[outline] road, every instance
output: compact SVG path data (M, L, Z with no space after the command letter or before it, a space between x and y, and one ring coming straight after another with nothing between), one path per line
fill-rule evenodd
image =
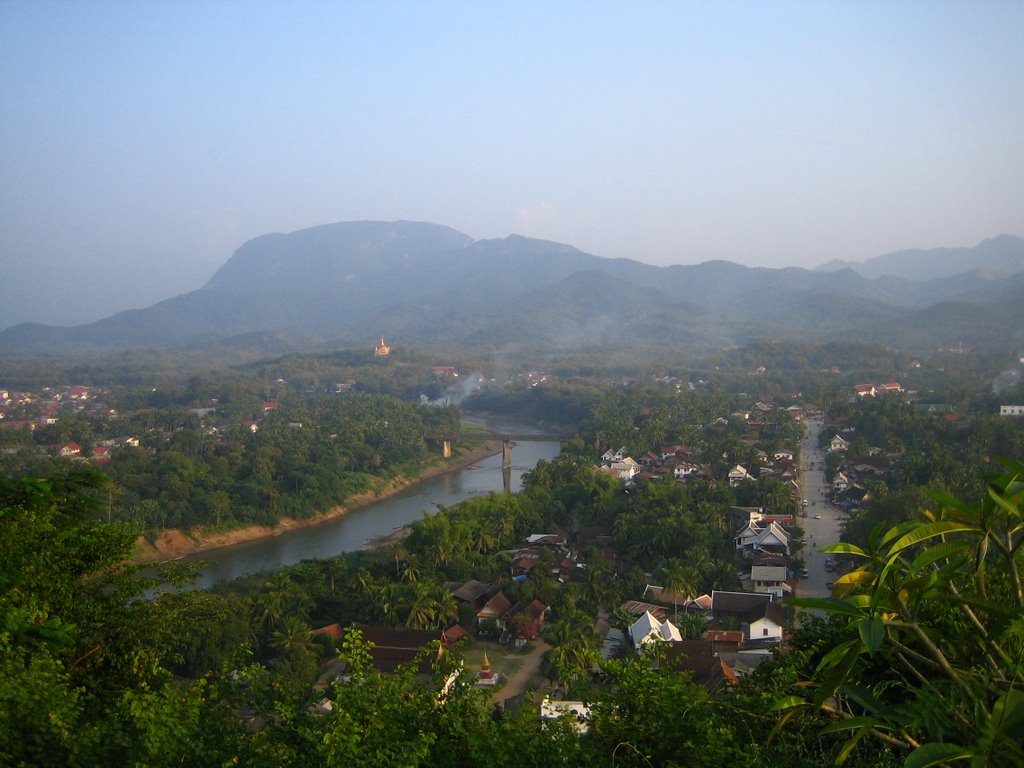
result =
M493 694L492 699L495 703L500 703L509 698L525 693L540 680L543 655L552 648L545 641L538 637L531 641L532 649L524 658L522 664L507 678L504 686Z
M820 553L819 549L840 540L842 513L828 503L825 492L827 488L824 470L825 452L818 448L818 437L823 428L821 421L807 421L807 432L801 452L800 486L803 497L810 501L806 509L808 518L799 518L799 524L805 531L805 544L803 556L809 574L808 578L799 580L795 589L795 595L801 597L825 597L832 593L826 584L834 580L836 574L825 570L825 561L828 556Z

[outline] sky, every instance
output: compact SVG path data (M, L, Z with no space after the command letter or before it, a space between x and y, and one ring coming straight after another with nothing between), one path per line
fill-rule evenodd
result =
M448 225L480 240L516 234L564 242L596 255L664 265L723 259L752 266L815 266L835 258L859 261L899 249L973 245L991 236L1024 232L1024 2L855 2L478 2L302 2L0 0L0 329L24 321L73 326L197 289L249 238L344 220L416 220Z

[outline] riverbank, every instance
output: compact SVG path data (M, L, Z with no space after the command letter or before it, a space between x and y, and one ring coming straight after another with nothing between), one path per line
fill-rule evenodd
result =
M151 544L145 537L138 538L131 562L138 564L150 564L174 560L187 556L225 548L256 540L277 536L287 532L318 525L345 515L349 512L387 498L411 486L430 478L470 466L501 451L500 443L486 443L478 448L426 468L415 477L390 481L371 491L360 495L314 518L303 520L283 518L274 527L257 525L226 531L206 532L201 528L184 531L177 529L164 530ZM380 544L399 540L405 534L400 529L374 543Z

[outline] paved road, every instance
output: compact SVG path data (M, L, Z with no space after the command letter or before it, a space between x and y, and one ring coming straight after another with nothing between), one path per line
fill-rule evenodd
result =
M808 517L799 519L799 524L805 531L805 544L803 555L809 574L808 579L800 579L795 589L796 596L824 597L830 595L832 591L825 584L834 580L835 574L825 570L826 555L819 553L819 549L839 540L843 515L839 510L829 505L825 494L826 482L824 470L817 467L824 465L826 453L818 447L818 436L823 428L821 422L809 420L806 439L802 447L800 485L803 498L808 499L810 505L806 509ZM820 519L816 519L815 515L821 515Z

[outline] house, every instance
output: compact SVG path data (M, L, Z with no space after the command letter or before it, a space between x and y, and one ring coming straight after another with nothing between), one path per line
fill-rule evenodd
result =
M716 621L724 619L739 620L745 643L768 644L777 644L784 639L785 612L780 603L773 600L772 595L764 593L714 592L713 593L713 614Z
M781 450L774 452L773 459L777 462L781 460L785 460L791 462L794 460L794 453L789 450Z
M581 701L553 700L546 696L542 700L540 711L541 718L545 720L556 720L565 719L569 721L574 729L579 734L588 733L591 714L589 707Z
M870 384L859 384L854 386L854 393L859 397L875 397L877 391L874 385Z
M431 369L435 375L444 376L449 376L457 378L460 375L458 369L454 366L432 366Z
M745 550L751 548L764 529L759 526L752 519L738 532L734 538L735 546L736 550Z
M520 577L524 577L530 573L534 567L538 565L541 561L541 556L539 551L532 549L528 549L520 551L514 555L510 568L510 572L513 578Z
M624 459L613 463L607 468L609 472L615 475L621 480L630 480L639 472L639 464L629 456Z
M512 607L511 601L505 595L500 591L489 600L476 614L478 629L484 622L494 622L495 627L499 630L504 630L505 626L503 620L505 616Z
M72 442L60 447L59 452L59 456L65 458L70 458L80 456L81 452L80 446L76 442Z
M625 447L621 447L616 451L608 450L601 457L603 462L607 464L622 461L627 455L627 450Z
M527 537L526 542L529 545L548 546L562 548L566 547L567 539L566 534L562 533L544 533L542 534L532 534Z
M482 608L486 601L486 595L490 590L490 586L482 582L474 580L471 580L460 584L457 582L449 584L446 582L445 587L449 589L456 600L474 605L478 609Z
M644 645L656 642L668 642L682 640L682 636L677 627L667 620L663 622L656 618L649 612L645 612L628 630L634 647L638 649Z
M1000 405L1000 416L1005 417L1024 416L1024 405Z
M880 384L877 390L883 394L889 394L902 393L904 390L901 384L894 382Z
M369 651L373 666L380 672L393 672L400 666L415 661L418 656L421 660L419 669L420 673L429 674L431 670L430 665L431 654L424 654L423 650L435 642L439 642L441 647L451 649L451 644L444 631L429 630L396 629L381 627L358 627L364 640L371 644Z
M742 620L748 616L753 610L766 603L772 602L772 595L765 593L737 592L713 590L712 595L712 615L715 620L733 618Z
M754 565L751 569L751 579L754 591L768 593L777 598L783 598L788 593L792 592L792 588L786 583L787 573L787 568L783 566Z
M743 631L738 630L708 629L704 635L704 639L710 642L714 653L731 652L737 651L741 645L744 639Z
M784 638L785 612L780 603L773 601L755 607L747 614L745 624L745 639L749 641L771 642L776 643L781 642Z
M660 619L666 615L666 610L663 606L641 601L630 600L625 602L619 607L619 611L626 612L638 617L642 616L645 613L651 613L656 619Z
M850 481L846 474L842 472L838 472L833 479L832 484L833 490L840 491L847 489L850 485Z
M734 487L745 481L753 479L748 470L741 465L737 464L729 471L728 476L729 485Z
M502 622L505 628L501 640L503 642L510 642L516 647L520 647L529 641L537 637L543 629L544 621L547 614L548 606L537 598L528 602L524 601L511 608L502 618Z
M849 450L849 442L837 433L829 442L828 452L831 453Z
M713 693L724 686L738 683L738 677L718 653L713 642L706 639L682 640L666 644L664 662L665 667L674 670L692 672L693 682Z
M672 476L678 480L684 480L691 475L701 470L696 464L691 464L688 462L679 461L673 462L672 471Z
M776 522L772 520L763 527L752 522L747 525L734 539L736 549L742 552L745 557L752 557L756 554L765 552L785 555L789 555L789 534Z

